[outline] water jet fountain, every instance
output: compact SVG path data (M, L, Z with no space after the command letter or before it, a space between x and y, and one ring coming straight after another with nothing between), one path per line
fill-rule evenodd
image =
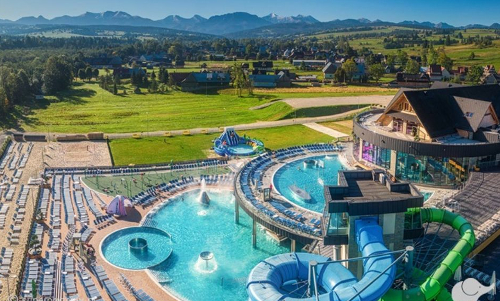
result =
M198 259L195 265L196 270L200 272L201 273L212 273L216 271L218 267L217 263L212 252L208 251L204 251L199 254L199 255Z
M200 194L199 198L199 202L200 202L207 205L210 203L210 199L206 191L206 183L205 179L202 179L201 182Z

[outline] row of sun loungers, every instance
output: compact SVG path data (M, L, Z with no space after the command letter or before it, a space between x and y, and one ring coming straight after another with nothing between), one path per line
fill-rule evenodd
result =
M276 211L271 210L265 206L253 193L250 185L256 186L258 190L262 185L262 177L265 171L274 163L267 153L258 157L246 165L242 170L240 176L240 186L247 201L257 210L275 222L290 228L316 236L321 236L321 230L317 228L318 221L310 222L313 226L304 223L305 219L302 214L296 212L284 206L278 202L274 201L270 203ZM292 153L294 153L301 148L292 148ZM281 217L277 212L280 213L287 217Z
M102 297L99 291L91 277L86 271L81 272L80 270L78 273L82 286L84 287L85 293L89 300L102 300Z
M102 213L96 205L92 197L92 195L91 190L85 187L82 189L84 198L87 204L87 205L92 213L96 218L104 215Z
M38 204L38 210L42 213L44 217L47 217L48 215L49 203L49 199L50 193L49 189L44 188L44 189L41 190L40 197Z
M95 235L95 231L92 230L94 229L87 227L89 226L85 226L80 229L81 237L81 241L84 243L88 242L92 236L94 233Z
M74 225L70 225L69 227L68 225L68 232L65 237L62 247L63 254L67 254L69 251L70 244L73 238L73 236L75 232L75 227Z
M77 209L80 223L88 224L89 222L89 218L83 200L83 196L82 192L78 191L73 191L73 197L76 208Z
M8 204L0 203L0 229L4 229L5 227L6 219L9 208L9 206Z
M2 249L0 255L0 275L6 276L9 275L12 261L13 260L14 252L12 248L10 248L2 247Z
M146 293L141 289L137 290L126 277L125 275L121 274L120 273L120 278L122 285L124 285L129 292L139 301L156 301L152 298Z
M75 276L75 265L73 257L69 256L63 255L62 260L62 280L63 290L67 298L71 300L79 300L78 295Z
M8 185L8 187L5 193L5 201L12 201L14 197L17 187L16 185Z
M270 204L280 212L289 217L297 221L303 221L304 219L302 214L297 213L292 210L287 208L283 205L275 201L271 201Z
M171 164L159 164L155 166L133 167L134 168L124 167L105 167L83 168L48 168L44 171L46 175L69 175L67 174L84 175L88 176L90 175L113 174L136 174L146 172L169 170L176 170L197 169L206 167L227 166L227 160L211 159L201 161L185 163Z
M102 266L98 266L96 265L92 267L92 273L96 276L99 281L101 285L106 291L111 300L116 301L128 301L120 291L116 285L107 275L107 274Z
M18 198L16 202L20 208L25 208L26 206L26 204L30 190L28 186L26 186L22 185L21 188Z
M98 217L94 220L94 224L99 230L108 226L112 224L116 223L116 221L112 215L109 214L104 216Z
M9 170L13 170L16 169L18 160L19 160L19 157L17 155L13 155L9 163L9 167L8 165Z
M70 186L69 181L70 177L64 176L63 177L63 189L62 193L63 199L63 204L65 212L66 218L66 224L72 226L70 225L75 225L75 215L70 192Z
M60 229L61 227L61 209L62 205L60 201L52 201L51 213L50 226L54 229Z
M39 295L45 298L50 298L55 296L55 284L57 264L57 258L55 253L51 252L46 252L46 257L42 260L43 266L42 271L42 275L40 280L39 291Z
M49 233L49 239L48 244L49 248L55 252L58 252L61 248L61 230L59 229L51 229Z
M41 265L40 261L36 260L29 260L26 265L25 269L24 270L24 275L21 283L21 295L23 298L27 298L32 297L32 282L38 283L39 277L41 273Z
M9 162L11 155L13 151L13 144L11 143L7 149L4 154L5 154L2 158L0 162L0 169L2 169L2 170L6 167Z

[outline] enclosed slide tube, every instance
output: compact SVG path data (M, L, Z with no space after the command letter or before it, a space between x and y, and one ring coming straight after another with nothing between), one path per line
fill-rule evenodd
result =
M306 253L292 253L276 255L261 262L251 271L247 284L247 292L251 301L277 301L281 300L294 301L303 300L312 301L374 301L382 297L390 288L395 279L396 265L391 265L394 259L392 255L379 255L389 253L383 242L382 228L378 224L376 218L362 218L355 221L356 240L363 257L370 257L363 260L364 272L363 278L359 281L351 272L338 262L324 264L320 262L327 262L328 258L318 255ZM289 295L282 287L287 283L294 281L300 282L308 280L310 260L321 263L317 267L317 282L324 292L318 298L314 296L303 298Z
M461 237L457 243L447 255L434 272L418 287L413 288L409 290L396 290L392 289L381 299L384 301L401 301L405 300L420 301L428 301L432 300L445 301L452 301L451 297L447 290L443 288L467 256L473 249L475 242L475 237L472 225L466 219L459 215L445 210L432 208L423 208L410 211L415 214L420 213L422 223L442 223L448 225L457 230Z

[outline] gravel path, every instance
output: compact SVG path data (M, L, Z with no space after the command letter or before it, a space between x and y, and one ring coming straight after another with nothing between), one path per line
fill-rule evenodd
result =
M283 99L282 101L286 103L296 109L302 108L315 107L327 106L336 105L346 105L369 104L378 104L386 106L393 98L395 96L377 95L371 96L365 96L343 97L329 97L307 98L299 98Z
M350 136L348 135L343 133L327 127L316 123L305 123L304 126L325 134L335 138L348 137Z

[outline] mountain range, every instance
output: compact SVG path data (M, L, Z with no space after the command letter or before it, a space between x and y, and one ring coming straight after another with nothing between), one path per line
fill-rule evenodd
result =
M66 15L48 19L42 16L35 17L31 16L21 18L15 21L0 19L0 24L31 25L54 25L87 26L95 25L102 26L110 26L158 27L206 34L244 37L254 37L270 35L296 34L336 28L345 28L367 26L384 26L395 25L416 28L448 29L457 28L500 28L498 23L490 25L473 24L460 27L453 26L444 22L435 23L429 22L405 21L397 23L378 20L371 21L365 18L357 19L335 20L327 22L321 22L311 16L298 15L294 16L280 16L273 13L262 17L244 12L237 12L213 16L208 19L198 15L186 19L177 15L171 15L159 20L154 20L138 16L134 16L122 11L108 11L100 13L87 12L78 16L70 16Z

